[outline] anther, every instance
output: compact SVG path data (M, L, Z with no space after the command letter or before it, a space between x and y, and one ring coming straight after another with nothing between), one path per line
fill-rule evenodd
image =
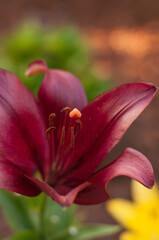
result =
M53 123L55 116L56 118L56 114L55 113L51 113L49 116L49 126L53 126Z
M50 132L56 129L56 127L53 126L49 127L46 131L46 136L49 141L50 138Z
M61 112L66 112L66 111L70 112L71 110L71 108L70 107L66 107L62 109Z
M65 135L65 126L63 126L62 131L60 143L62 145L64 145Z
M72 118L77 119L81 118L82 115L80 111L76 108L75 108L69 113L69 117Z
M78 124L78 130L81 130L82 126L82 121L80 119L76 119L76 123Z
M71 127L71 147L74 148L74 129L75 128Z

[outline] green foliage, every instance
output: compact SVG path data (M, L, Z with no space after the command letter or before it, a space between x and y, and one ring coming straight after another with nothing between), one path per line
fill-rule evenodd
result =
M37 235L35 231L29 230L28 230L21 232L17 233L13 236L6 239L4 240L39 240L39 236Z
M117 226L112 226L114 225L107 226L103 225L103 226L94 225L94 226L85 227L81 228L77 228L73 226L69 227L67 230L63 231L57 235L52 235L52 237L48 238L47 237L43 238L36 233L35 231L29 230L24 231L19 233L17 233L13 236L6 239L4 240L40 240L44 239L53 240L90 240L95 238L98 237L108 236L119 231L121 227Z
M91 225L83 226L80 221L77 217L75 204L65 210L50 198L42 193L37 197L31 198L22 196L17 194L13 194L6 191L0 190L0 202L2 206L7 218L15 233L14 235L4 240L23 240L27 239L42 240L83 240L92 239L96 237L106 236L114 233L120 230L118 226L106 225L101 224L95 225Z
M80 33L74 28L69 27L65 28L61 28L57 30L48 30L34 23L27 23L3 39L0 50L1 57L0 60L0 67L6 69L15 73L22 81L26 86L36 94L41 83L44 75L40 75L29 78L25 77L24 74L27 67L30 62L37 59L44 59L47 63L50 68L61 69L71 72L77 76L80 80L84 86L88 96L88 99L91 100L95 97L102 92L106 90L110 87L110 83L106 79L102 79L94 73L92 65L92 57L91 50L88 43L82 38Z
M27 208L24 201L22 201L20 197L16 196L5 191L1 190L0 193L0 202L3 209L5 213L8 218L9 222L14 230L17 231L17 230L20 231L27 229L31 229L33 228L33 224Z
M107 236L115 233L119 231L120 230L120 226L116 225L105 225L99 224L97 225L90 225L80 228L76 238L76 240L86 240L95 238L100 237Z
M40 220L41 218L40 225L40 231L42 236L45 237L47 236L49 240L50 239L59 239L59 236L63 235L71 225L78 225L78 223L75 217L75 206L73 205L65 210L54 201L50 198L46 196L44 196L43 207L40 212Z

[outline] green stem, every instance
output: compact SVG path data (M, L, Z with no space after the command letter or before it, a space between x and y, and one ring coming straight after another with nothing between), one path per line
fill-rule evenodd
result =
M39 214L39 228L40 234L42 237L43 240L45 238L45 234L44 230L45 222L44 224L45 220L45 211L47 204L47 196L48 195L44 194L43 199L41 204L41 208Z

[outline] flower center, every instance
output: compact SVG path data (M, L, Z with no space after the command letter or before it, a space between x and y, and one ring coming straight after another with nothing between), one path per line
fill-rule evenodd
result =
M64 107L58 115L58 118L55 113L51 113L49 116L49 127L46 131L46 136L49 141L50 149L50 154L53 161L52 169L50 173L49 181L51 185L55 184L57 177L60 173L66 163L65 159L65 155L70 148L68 146L70 145L71 149L73 149L75 144L75 139L79 131L82 127L81 116L82 116L80 111L79 110L75 108L72 110L68 107Z
M75 107L72 111L69 107L66 107L61 110L61 114L65 114L63 116L58 119L58 123L57 120L55 125L54 121L55 122L56 115L55 113L51 113L49 116L49 127L46 131L46 135L48 140L50 139L52 132L54 132L55 130L56 140L57 142L61 144L59 145L65 145L65 143L70 143L72 148L74 148L75 138L75 137L77 133L81 128L82 127L82 123L80 119L82 115L80 111L76 108Z

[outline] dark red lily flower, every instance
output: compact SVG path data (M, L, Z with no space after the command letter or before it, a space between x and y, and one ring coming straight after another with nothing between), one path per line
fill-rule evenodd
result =
M156 92L156 89L153 85L145 83L138 83L126 84L106 92L102 94L87 105L85 93L79 81L71 74L67 72L58 70L49 70L44 62L40 60L30 64L26 72L28 76L43 72L45 77L38 93L38 101L33 95L20 81L14 74L4 70L0 70L0 149L1 153L0 158L0 188L13 191L28 196L36 196L42 191L49 195L62 206L68 206L74 202L78 204L96 204L107 200L109 196L105 188L108 182L113 178L120 175L128 176L135 179L149 188L153 187L154 179L153 170L151 164L145 156L139 152L131 148L127 148L122 155L110 164L100 170L97 169L102 161L111 150L120 140L129 126L145 108L149 104ZM37 177L37 171L40 177Z

